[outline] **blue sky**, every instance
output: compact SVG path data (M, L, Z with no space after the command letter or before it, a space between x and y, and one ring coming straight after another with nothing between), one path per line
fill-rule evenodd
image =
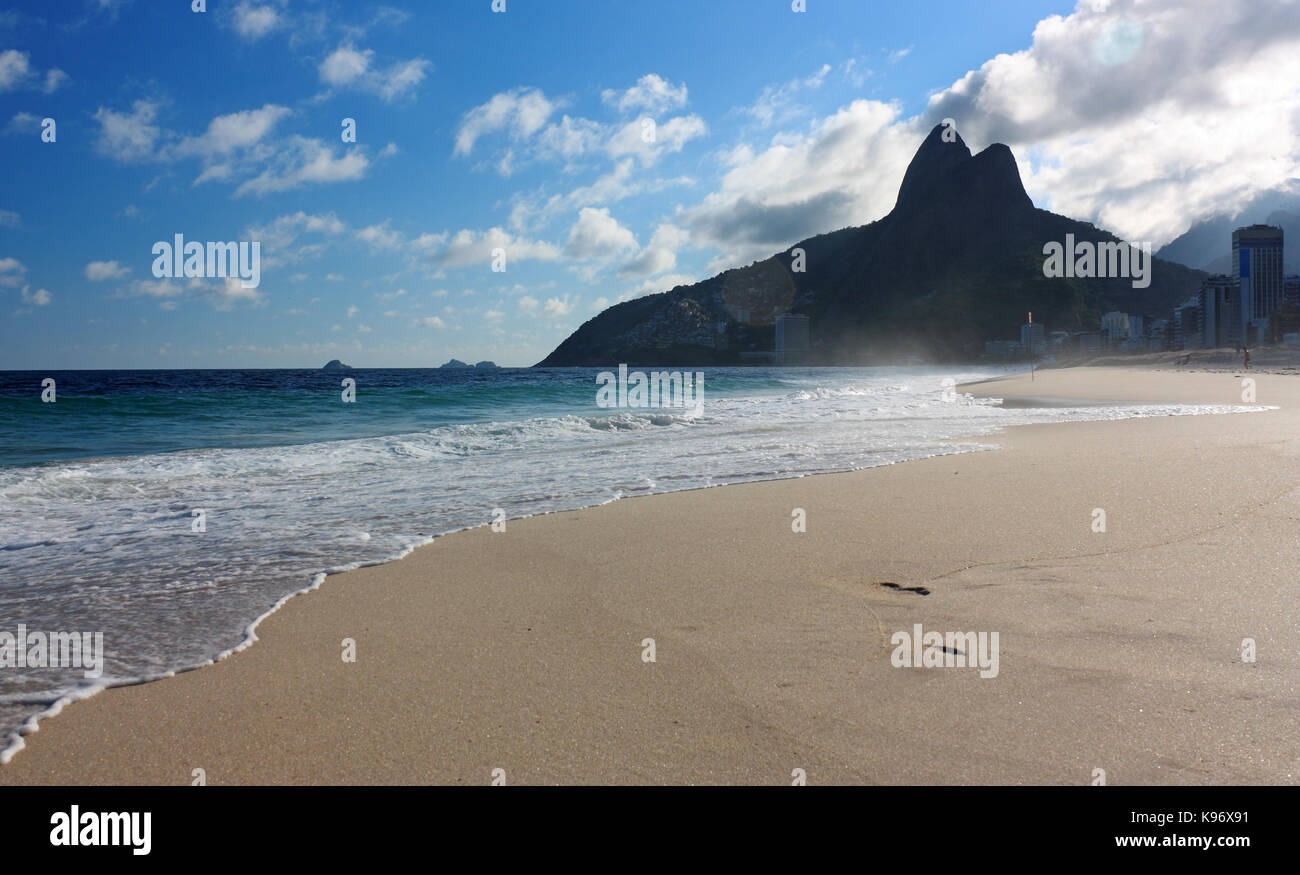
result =
M532 365L602 307L770 255L806 236L878 218L890 209L906 163L929 127L949 116L976 151L997 140L1013 146L1034 203L1160 246L1192 223L1296 177L1297 37L1294 4L1282 4L1265 27L1198 2L949 2L913 4L812 0L797 14L787 0L600 2L593 0L507 0L505 13L492 13L490 0L373 3L320 0L212 0L197 14L186 0L53 0L0 5L0 368L317 367L333 357L363 367L426 367L455 358ZM155 278L152 246L179 233L192 241L261 241L261 283L254 290L217 279ZM341 142L342 119L356 120L357 142ZM44 118L56 120L56 142L41 141ZM505 271L492 271L494 249L505 252Z

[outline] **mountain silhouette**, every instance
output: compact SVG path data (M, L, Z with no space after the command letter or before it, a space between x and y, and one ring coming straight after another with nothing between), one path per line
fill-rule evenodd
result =
M1130 278L1048 278L1043 274L1044 244L1074 235L1075 241L1121 242L1106 230L1034 207L1023 186L1013 154L1007 146L995 143L975 156L954 129L936 125L920 146L906 170L893 211L878 221L809 238L768 259L690 285L611 306L584 324L538 365L543 366L607 366L612 363L655 365L731 364L746 361L746 354L773 350L775 319L786 312L809 316L813 364L844 364L888 360L903 354L920 354L939 360L968 359L982 353L985 340L1016 339L1029 311L1050 330L1095 330L1103 313L1116 310L1162 318L1196 291L1206 274L1172 262L1152 258L1149 288L1134 289ZM803 250L802 272L796 258Z
M1285 186L1262 192L1255 196L1241 209L1234 214L1222 214L1199 222L1156 252L1159 257L1212 273L1231 274L1231 235L1233 230L1253 224L1266 224L1282 228L1285 242L1300 239L1300 189L1300 180L1292 179ZM1300 274L1300 250L1288 245L1284 250L1283 271L1287 274Z

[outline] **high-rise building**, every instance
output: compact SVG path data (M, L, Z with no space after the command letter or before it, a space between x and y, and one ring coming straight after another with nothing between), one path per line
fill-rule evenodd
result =
M1174 316L1172 321L1173 341L1172 348L1176 350L1193 349L1201 347L1203 342L1203 330L1198 296L1194 296L1174 310Z
M1040 323L1034 323L1030 322L1021 326L1021 344L1029 355L1039 355L1045 351L1046 343L1045 327Z
M810 347L810 320L806 315L785 314L777 318L775 326L775 360L776 364L795 363L805 360Z
M1233 230L1232 239L1232 256L1233 276L1240 284L1240 303L1238 321L1242 343L1258 342L1269 338L1253 336L1262 325L1261 321L1273 316L1281 307L1283 300L1283 230L1278 227L1257 224Z
M1214 348L1241 345L1241 328L1240 309L1241 295L1239 282L1226 275L1216 275L1205 279L1197 298L1200 314L1202 344L1208 348Z
M1289 304L1294 307L1300 308L1300 276L1285 276L1283 283L1283 292L1284 304Z
M1108 346L1120 343L1129 337L1130 325L1129 315L1120 311L1112 311L1103 315L1100 323L1102 337Z

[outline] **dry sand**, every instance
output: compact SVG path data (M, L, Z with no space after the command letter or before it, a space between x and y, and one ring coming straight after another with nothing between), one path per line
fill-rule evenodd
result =
M0 775L0 783L185 783L202 767L209 783L490 783L493 769L505 769L507 783L790 783L793 769L805 769L808 783L1090 783L1100 767L1111 784L1295 783L1300 772L1300 526L1300 379L1260 374L1257 401L1282 407L1272 412L1022 427L996 437L1002 450L937 458L864 471L641 498L447 536L399 561L334 577L263 622L257 645L221 663L154 683L111 690L46 721ZM995 395L1240 403L1238 376L1081 367L983 384L971 390ZM917 623L927 630L999 632L1000 674L983 680L975 669L893 668L889 637ZM791 532L793 508L807 510L807 533ZM341 661L343 638L357 640L357 662ZM1257 662L1242 661L1242 639L1256 640ZM1093 532L1093 508L1106 510L1107 532ZM655 639L657 662L642 662L644 638ZM926 588L929 596L880 586L882 582Z

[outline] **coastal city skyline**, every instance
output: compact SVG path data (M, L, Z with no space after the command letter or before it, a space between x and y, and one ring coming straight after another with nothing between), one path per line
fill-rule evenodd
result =
M162 22L137 1L94 0L58 20L37 4L12 4L0 17L0 149L26 167L0 202L0 303L14 329L0 356L5 368L314 367L335 358L363 367L434 367L452 358L530 366L605 307L767 258L805 237L879 219L890 210L914 147L934 125L949 119L976 152L997 141L1009 145L1033 205L1160 247L1193 226L1300 178L1292 121L1248 85L1265 70L1283 77L1295 61L1290 28L1257 33L1245 14L1198 14L1198 4L1013 2L994 18L958 2L940 6L954 36L931 33L902 13L825 0L797 13L786 3L691 6L692 28L672 28L673 16L572 4L508 4L506 11L452 16L422 42L424 11L393 6L240 2ZM260 275L255 285L158 273L154 247L181 234L186 240L260 243ZM568 34L606 33L619 48L601 54L597 80L564 56ZM1183 135L1179 124L1189 116L1233 136L1231 161ZM98 46L146 39L163 27L169 48L161 55L121 57ZM162 75L182 56L221 77ZM1115 90L1142 69L1147 88ZM670 31L680 41L671 53L659 50ZM1216 53L1194 51L1212 37Z

